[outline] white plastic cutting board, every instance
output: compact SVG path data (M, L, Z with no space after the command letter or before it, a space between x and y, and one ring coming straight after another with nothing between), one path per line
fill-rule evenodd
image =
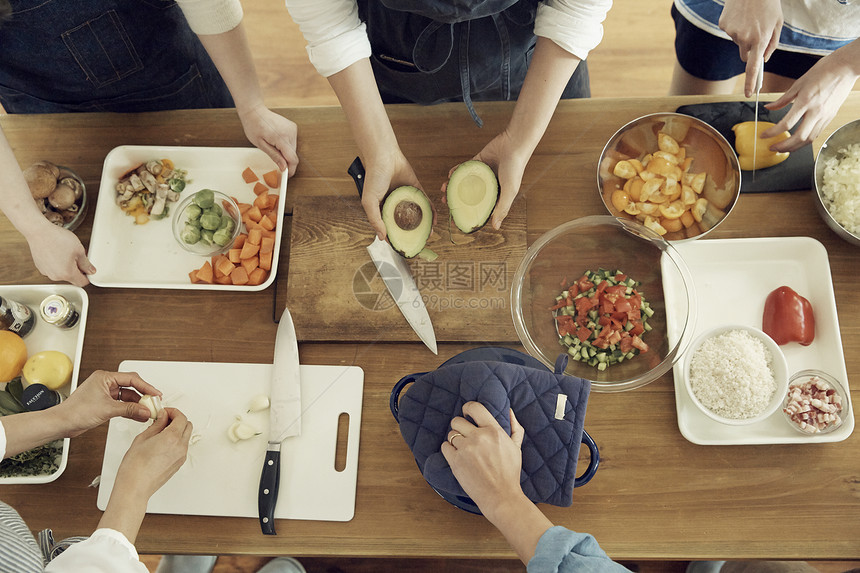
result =
M246 413L252 396L269 393L272 365L254 364L126 361L120 365L120 371L134 371L163 392L165 405L178 408L189 417L200 440L190 446L187 462L150 500L147 511L153 513L247 517L258 518L257 495L268 431L268 410ZM287 438L282 444L280 489L275 518L339 521L350 521L354 515L364 371L358 367L301 365L303 415L301 436ZM114 484L118 466L133 439L147 425L115 417L109 425L97 504L104 511ZM260 430L261 435L234 444L227 436L227 430L237 415ZM335 467L338 420L342 413L349 415L345 464L340 472Z

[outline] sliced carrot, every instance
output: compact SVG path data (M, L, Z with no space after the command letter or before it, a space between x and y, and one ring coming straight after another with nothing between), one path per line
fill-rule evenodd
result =
M261 243L262 235L261 231L263 230L256 228L254 228L249 231L248 236L247 242L259 246ZM246 258L245 256L241 258Z
M213 270L210 261L206 261L202 267L197 271L196 275L199 281L211 284L213 283Z
M268 252L260 252L259 259L259 268L267 270L271 270L272 264L273 252L272 251Z
M196 269L189 272L189 276L191 283L196 283L200 282L197 276L197 271Z
M237 285L243 285L248 283L248 275L244 268L239 265L231 274L231 278L232 284Z
M237 202L238 205L240 210L240 215L244 216L252 207L252 205L247 203L245 203Z
M259 245L252 244L250 241L245 243L240 254L240 260L248 259L256 255L259 251Z
M246 259L242 259L241 266L249 275L255 269L259 267L259 256L254 256Z
M263 217L262 217L259 223L263 230L273 230L274 228L274 224L269 216L265 216Z
M227 275L226 275L216 278L215 279L215 283L223 285L228 285L233 284L231 276Z
M276 170L271 170L273 171L268 172L263 175L263 179L269 187L274 188L278 188L280 183L281 175L280 171Z
M263 254L272 252L274 248L274 238L264 237L261 241L260 253Z
M225 276L229 276L235 268L234 263L231 262L228 257L223 257L220 259L216 268Z
M232 249L241 249L247 239L247 233L240 233L234 241L233 246L232 244Z
M251 183L260 180L250 167L247 167L242 173L243 180L247 183Z
M275 210L276 209L278 204L279 196L275 194L270 194L272 195L268 195L267 199L268 201L267 208L271 210Z
M258 207L261 211L267 209L268 201L268 196L269 198L268 192L263 193L257 196L253 203L254 206Z
M274 230L263 230L261 235L265 238L270 238L275 239L276 237L276 231Z
M255 204L251 209L247 211L246 216L250 219L255 222L259 222L263 215L260 209Z
M254 184L253 190L256 195L260 195L268 192L268 187L265 185L259 182L258 182Z
M250 273L249 278L248 284L256 286L262 284L266 280L268 276L268 272L261 268L257 268Z
M234 247L228 251L228 258L231 263L236 264L240 263L240 258L241 248L236 248L234 244Z

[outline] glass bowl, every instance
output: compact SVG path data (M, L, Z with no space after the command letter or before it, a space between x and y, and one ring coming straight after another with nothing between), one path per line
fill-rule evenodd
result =
M193 204L195 209L199 208L193 201L199 191L186 197L176 206L173 217L172 226L174 237L178 244L187 251L202 256L211 256L224 253L230 249L239 233L242 225L239 208L236 202L229 196L221 192L213 190L214 204L220 207L223 215L229 216L233 221L233 229L228 240L223 246L215 243L208 244L202 240L195 243L189 243L183 239L182 234L188 221Z
M797 431L805 435L810 436L825 434L833 431L842 425L842 415L851 410L850 395L838 380L825 372L813 369L809 369L798 372L792 376L788 383L788 388L781 403L783 415L788 424ZM786 410L790 400L791 388L796 385L800 386L813 380L817 380L824 383L840 397L841 403L841 409L838 420L829 423L823 427L803 429L798 422L793 419Z
M741 186L740 165L735 151L724 137L714 128L698 118L677 113L657 113L638 118L621 127L608 141L600 156L597 177L598 188L605 206L612 215L642 222L670 241L694 239L707 235L727 217L737 202ZM635 159L643 163L660 149L657 138L660 132L669 134L681 147L672 157L684 156L690 163L685 174L682 163L670 174L673 165L656 161L643 169L653 175L652 168L660 172L656 179L678 181L674 194L658 192L651 196L661 199L657 204L644 205L630 189L624 190L627 179L614 174L619 161ZM627 197L628 212L616 205L613 196L616 190L623 190L621 202ZM707 174L696 185L693 174ZM698 210L693 204L702 198L707 199ZM681 212L688 209L689 215L679 216ZM690 194L686 189L695 189Z
M681 356L691 339L695 326L696 304L692 278L678 251L660 236L636 222L605 215L598 215L577 219L561 225L543 235L529 249L514 274L511 296L511 311L516 332L527 352L552 369L558 356L568 349L561 344L551 308L563 289L562 282L574 281L588 270L620 271L641 284L637 288L655 312L647 321L653 329L640 336L650 349L634 357L611 365L602 370L576 360L569 360L565 373L590 380L595 391L610 392L628 390L644 386L668 372ZM672 321L678 321L680 335L673 345L667 334L667 316L662 277L665 272L677 273L682 291L675 296L680 302L672 311Z
M769 336L759 329L744 325L723 325L704 332L695 339L686 354L683 371L685 387L691 400L700 411L713 420L728 425L738 426L754 424L769 417L782 406L788 387L788 369L786 359L781 349ZM693 359L702 344L707 340L732 330L744 331L753 337L761 341L770 353L772 358L771 369L775 380L776 388L767 405L759 414L745 418L735 418L723 416L713 411L702 402L693 391L690 372Z
M860 143L860 118L844 125L830 135L820 149L816 157L814 165L814 185L817 199L816 206L820 215L825 222L836 234L849 243L860 246L860 233L849 230L844 224L837 221L830 209L833 204L833 193L828 197L823 194L823 187L826 164L843 158L843 152L848 145ZM850 176L854 183L855 189L854 193L846 186L836 186L839 190L836 194L841 197L848 197L853 195L860 194L860 186L857 182L856 172Z

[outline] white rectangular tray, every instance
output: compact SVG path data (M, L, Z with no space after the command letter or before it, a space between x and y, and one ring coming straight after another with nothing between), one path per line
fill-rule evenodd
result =
M187 171L187 184L180 197L185 197L203 188L211 188L236 198L241 202L251 203L255 198L252 185L242 179L242 171L248 166L259 176L278 167L265 153L255 148L175 147L147 146L119 146L108 153L103 167L88 256L98 272L88 277L93 285L104 287L258 291L267 288L274 280L277 269L283 228L283 217L287 179L286 174L282 174L279 191L278 214L272 268L266 281L259 285L253 286L190 283L188 273L201 266L209 258L186 252L173 237L171 217L137 226L133 218L124 213L115 202L115 186L121 176L130 169L146 161L165 158L171 159L177 168Z
M77 386L88 311L88 295L81 287L64 284L44 284L42 285L0 285L0 295L26 305L36 314L36 323L28 335L23 339L27 347L28 356L47 350L56 350L64 353L73 361L73 371L70 385L61 391L68 396ZM77 325L69 329L63 329L47 323L39 317L39 310L42 300L52 294L63 295L76 309L80 315ZM66 437L63 441L62 457L57 470L50 474L31 476L0 478L0 484L27 484L48 483L54 481L63 473L67 464L70 440Z
M692 275L697 303L697 322L692 339L709 328L727 324L743 324L761 329L765 299L770 292L783 285L789 286L810 301L815 315L815 339L808 347L793 342L781 347L786 357L790 375L804 369L820 369L840 380L850 394L827 251L819 241L807 237L728 239L699 240L674 245L681 254ZM712 420L699 411L692 402L684 384L682 360L673 367L678 425L683 436L691 442L702 445L836 442L846 439L854 430L854 418L850 398L843 413L843 424L831 433L820 435L804 435L791 428L779 410L761 422L745 426L728 426ZM666 297L668 338L674 345L680 335L682 317L672 315L673 297L682 291L678 283L680 276L664 269L664 285Z

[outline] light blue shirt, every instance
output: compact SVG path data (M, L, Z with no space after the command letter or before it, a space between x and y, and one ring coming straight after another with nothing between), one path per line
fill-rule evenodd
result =
M590 534L575 532L560 526L554 526L547 530L540 538L534 555L527 565L527 573L630 573L628 569L610 559Z

